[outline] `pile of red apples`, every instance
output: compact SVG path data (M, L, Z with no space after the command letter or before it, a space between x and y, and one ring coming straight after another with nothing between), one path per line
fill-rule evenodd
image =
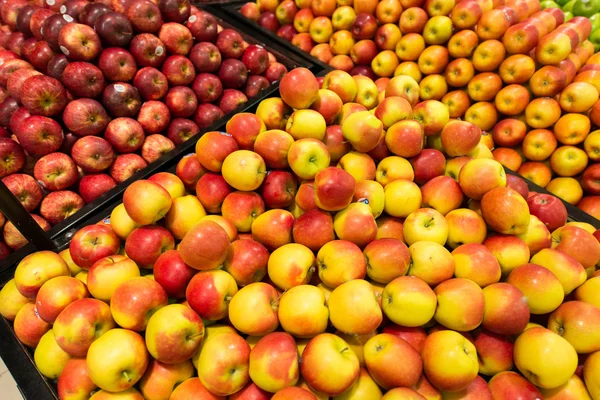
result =
M494 157L504 165L600 219L600 152L600 101L600 56L594 55L594 46L588 39L593 24L586 17L567 19L559 8L541 9L538 0L353 0L260 0L244 5L239 12L337 69L384 80L392 76L407 75L413 78L411 90L419 91L421 99L439 100L448 106L451 116L472 122L488 133L495 146Z
M232 111L286 74L287 68L262 46L248 44L236 29L223 29L211 14L190 6L189 1L169 0L135 0L125 3L89 2L85 0L51 1L39 5L20 0L8 0L0 3L0 132L0 178L46 231L100 196ZM0 224L4 238L0 242L0 259L27 242L11 223Z
M181 159L174 173L162 172L128 185L121 202L106 220L80 229L63 252L36 252L21 260L13 277L0 292L0 315L12 321L16 337L32 350L39 373L57 382L58 398L126 399L351 400L448 399L495 400L536 399L600 399L600 273L595 270L600 259L599 235L591 224L568 222L566 207L550 194L530 193L524 179L511 175L493 158L480 128L471 122L449 119L449 111L440 101L414 99L405 90L403 77L392 78L381 94L371 79L335 70L319 80L307 69L297 67L280 81L280 96L262 100L255 113L239 113L228 121L225 132L206 132L197 143L196 152ZM444 150L424 148L425 139L438 134Z

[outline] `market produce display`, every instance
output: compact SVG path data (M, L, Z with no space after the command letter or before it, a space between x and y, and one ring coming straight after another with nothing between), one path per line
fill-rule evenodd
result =
M248 43L236 30L225 27L211 14L190 6L176 13L169 10L179 2L138 0L131 1L127 9L79 0L53 3L50 9L19 0L9 0L1 4L0 53L0 178L46 231L117 185L229 113L283 76L288 69L261 45ZM0 240L0 258L24 245L26 240L11 223L2 221L3 234Z
M585 0L569 2L580 16L572 18L558 8L542 8L537 1L508 1L496 2L481 0L448 1L424 0L379 1L361 0L342 4L333 0L313 1L273 0L245 4L239 12L269 29L277 29L278 34L330 65L356 75L365 75L373 78L406 75L414 79L410 86L418 90L421 98L439 100L448 106L451 117L473 122L489 134L494 144L494 157L504 165L529 179L600 219L599 157L597 153L600 121L598 55L594 56L595 44L588 39L600 20L596 17L589 20L590 13L578 10L597 7L597 1Z
M81 397L147 399L495 399L539 398L600 399L600 347L599 234L590 224L567 222L566 206L552 195L531 193L523 179L505 173L503 166L494 159L480 128L472 122L450 119L448 109L437 100L421 101L402 76L391 79L380 93L372 79L339 71L329 72L321 82L308 69L294 68L280 82L280 96L263 100L254 113L238 113L227 122L225 132L208 132L197 142L196 152L181 159L174 173L162 172L131 184L107 220L80 229L61 253L42 251L25 257L0 293L0 315L14 322L15 336L34 351L35 364L44 376L56 380L59 398ZM424 146L426 135L439 134L446 153Z

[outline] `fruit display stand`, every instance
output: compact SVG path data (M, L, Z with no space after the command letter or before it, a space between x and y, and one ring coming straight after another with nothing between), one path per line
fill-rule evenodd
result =
M128 184L152 173L164 169L167 162L192 150L200 136L198 135L183 143L179 144L172 150L133 175L125 181L120 183L91 202L85 205L75 213L61 222L51 227L43 239L40 235L35 236L38 250L47 246L48 239L55 240L73 233L73 228L94 217L105 208L105 205L120 197ZM216 16L218 23L225 29L236 29L248 44L257 44L262 46L275 57L277 61L290 70L296 67L305 67L316 73L330 67L312 61L309 57L300 53L289 52L287 47L258 32L254 32L252 27L247 24L236 22L235 26L228 22ZM257 96L251 98L244 104L216 121L206 128L201 128L201 133L216 129L221 126L233 115L257 104L264 98L270 96L278 88L273 85L259 92ZM5 258L0 260L0 270L4 270L31 252L37 246L28 245L11 253Z
M0 317L0 356L4 361L12 374L26 400L49 399L58 399L56 382L45 378L38 369L34 360L33 350L27 347L17 339L12 322ZM112 211L122 203L122 192L99 205L95 213L89 215L85 218L77 218L77 223L48 243L49 237L42 232L36 232L42 237L37 237L35 232L27 239L38 244L38 250L50 245L54 251L60 251L68 248L73 234L84 227L100 223L109 223ZM177 164L192 151L195 144L204 134L204 132L197 137L189 140L180 150L162 158L160 163L155 163L151 167L138 172L135 180L147 179L158 172L168 172L175 173ZM585 213L565 202L568 214L568 220L591 224L596 228L600 229L600 221L596 220ZM22 218L27 223L31 223L29 215L19 207L15 207L16 200L11 202L4 202L0 204L0 211L16 220ZM0 270L0 289L13 278L18 259L12 265ZM267 90L261 101L279 96L279 87L278 84ZM549 194L546 190L524 179L530 191L545 194ZM258 104L246 104L246 105L236 112L240 113L245 112L252 113L256 111ZM214 131L226 132L226 121L221 121L213 126ZM28 246L23 250L29 253L33 252L32 246ZM508 175L517 175L513 171L505 170ZM327 71L323 71L317 75L324 76ZM0 196L3 189L0 184ZM11 205L16 211L10 210Z

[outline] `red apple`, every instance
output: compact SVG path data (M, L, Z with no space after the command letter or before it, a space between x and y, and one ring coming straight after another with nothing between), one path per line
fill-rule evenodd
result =
M234 59L225 59L222 63L219 70L218 75L222 83L224 88L233 88L235 89L243 87L247 80L248 76L248 72L246 67L242 61Z
M44 40L44 35L42 35L42 27L47 19L52 16L56 14L55 12L49 9L45 8L37 8L33 13L30 18L30 30L33 36L40 40Z
M116 118L109 123L104 134L105 139L110 143L117 152L122 153L128 153L136 151L142 146L145 136L143 128L139 122L131 118L122 117L124 118Z
M165 103L173 117L183 117L187 118L192 116L196 110L198 105L198 99L193 90L186 86L177 86L172 88L168 91L165 99Z
M150 33L141 33L132 38L130 45L129 50L140 67L153 67L157 68L162 65L166 58L166 50L163 42L156 36Z
M223 86L221 80L216 76L212 74L208 73L201 73L195 77L192 87L193 91L197 97L198 101L202 103L211 103L219 99L223 92Z
M265 77L272 83L280 80L286 75L288 71L286 66L278 62L275 62L270 64L264 74Z
M66 189L75 184L79 178L79 176L75 162L67 155L63 153L51 153L39 159L36 163L34 169L34 177L43 184L46 189L51 191L62 190Z
M445 174L446 159L441 151L434 149L424 149L420 154L410 159L411 164L414 170L414 180L417 184L422 185L436 177Z
M139 70L135 75L133 83L138 90L141 96L145 100L158 100L165 96L168 90L168 82L166 76L156 68L152 67L146 67Z
M297 183L295 177L291 172L274 170L269 173L263 182L261 189L261 194L268 208L285 208L289 206L294 202L297 190Z
M199 105L193 117L194 121L200 129L204 129L210 127L214 122L223 117L224 117L225 113L218 106L208 103Z
M196 76L194 65L190 59L182 55L172 55L165 60L161 70L165 76L170 86L187 86L191 84Z
M199 127L191 120L184 118L174 118L171 122L167 130L167 136L176 146L188 140L192 137L198 134L200 131Z
M163 23L161 12L157 4L149 0L133 0L127 9L127 17L136 31L144 33L154 33L158 32Z
M14 132L23 148L28 154L33 156L40 155L45 155L56 151L61 147L64 137L62 129L57 122L47 117L35 115L26 118L18 125L18 130Z
M25 154L20 145L10 138L0 137L0 178L19 172L23 167L25 163Z
M61 113L67 104L67 97L65 89L59 81L51 77L42 75L35 75L24 81L21 88L21 103L33 114L45 116L53 116Z
M170 231L163 227L154 225L140 227L133 230L126 240L125 245L125 251L128 257L132 259L141 268L152 268L155 262L162 253L174 249L174 238Z
M202 42L195 45L191 50L188 57L195 67L197 73L208 72L214 72L218 71L222 61L220 50L213 44L208 42Z
M126 49L114 48L108 48L102 51L99 58L98 63L99 68L102 70L107 79L111 81L126 82L130 81L135 75L137 68L134 57ZM142 0L146 2L150 0Z
M137 172L147 166L147 164L142 157L136 154L123 154L116 157L115 160L111 166L109 172L111 176L118 184L123 182L128 179Z
M59 14L53 14L45 20L41 28L41 35L43 39L49 44L53 51L58 52L60 51L60 47L58 43L58 39L60 31L68 22L63 15Z
M112 12L110 6L101 2L94 2L86 5L81 12L77 15L72 17L78 19L80 23L93 27L98 17L105 13Z
M43 196L42 191L36 180L31 175L22 174L16 173L3 178L2 181L28 212L30 212L37 208L41 201Z
M259 75L253 75L248 77L245 88L244 92L247 97L250 98L257 96L263 89L267 89L271 85L267 78L263 76Z
M177 250L167 250L161 254L155 261L153 270L154 278L163 288L169 297L180 299L185 297L185 292L189 282L197 271L186 264Z
M259 75L266 71L269 64L269 59L267 51L261 46L257 45L251 45L243 52L241 60L244 63L247 69L250 74Z
M77 61L89 61L94 59L99 55L102 50L100 39L92 27L78 23L69 23L63 27L60 31L58 39L59 45L61 50L69 59Z
M64 70L69 63L67 57L63 54L57 54L52 57L48 63L46 70L47 75L52 77L58 80L62 79L63 74Z
M164 131L168 127L170 120L170 113L168 108L164 103L153 100L144 103L140 109L137 120L142 126L146 134L155 134Z
M32 34L30 27L30 21L32 14L39 8L31 4L26 4L28 5L23 6L18 9L17 16L15 21L16 29L23 33L23 34L27 36L31 36Z
M79 139L73 146L71 153L76 164L86 173L96 173L101 172L110 167L115 157L114 151L110 143L106 140L102 138L94 136L87 136Z
M114 188L117 185L113 178L106 174L90 174L82 177L78 185L79 193L86 203L90 203L100 196Z
M217 35L216 45L224 59L230 58L239 59L244 51L243 39L241 35L236 31L232 29L224 29Z
M40 208L40 213L51 225L56 225L75 213L85 205L84 201L77 193L66 190L50 192L42 201Z
M173 22L168 22L162 26L159 32L159 38L164 44L167 50L170 54L187 55L194 44L194 39L192 34L188 28L181 24Z
M141 105L141 99L138 89L127 83L115 83L107 85L102 94L102 103L112 117L133 117L139 112Z
M225 114L229 114L239 107L247 102L248 98L241 91L233 89L225 89L221 98L219 102L219 107Z
M216 40L218 33L218 23L214 16L205 11L201 10L191 15L186 24L187 28L191 31L196 41L201 42L213 42Z
M166 21L170 21L180 23L182 23L187 20L190 16L191 11L190 4L190 0L158 0L159 8L162 14Z
M206 210L211 213L219 213L221 209L221 206L224 200L232 191L232 189L221 175L216 173L204 173L198 180L196 186L196 194L201 203Z
M63 115L63 120L67 128L73 133L80 136L96 135L104 131L110 120L103 106L95 100L85 98L72 101L66 106Z
M102 42L108 47L125 47L129 45L133 37L133 28L132 24L125 15L119 12L110 12L102 15L95 21L94 28Z
M549 194L541 193L535 193L526 198L529 206L529 212L539 218L546 226L551 233L556 229L566 224L568 216L566 207L558 197Z
M96 98L101 94L105 86L105 81L102 71L94 65L86 62L73 62L68 64L63 72L63 76L62 81L66 88L73 94L78 97L83 97Z

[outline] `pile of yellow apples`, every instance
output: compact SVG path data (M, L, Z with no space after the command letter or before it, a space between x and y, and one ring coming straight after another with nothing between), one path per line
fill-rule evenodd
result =
M596 271L600 250L595 228L587 223L567 222L566 208L554 195L530 192L524 179L508 174L493 156L481 129L471 121L451 120L448 108L441 101L421 99L408 89L408 76L393 77L381 93L371 79L336 70L319 79L304 67L290 71L280 82L280 96L263 100L254 113L239 113L228 121L224 132L208 132L197 141L196 153L181 158L174 173L162 172L131 184L108 219L81 228L62 252L40 251L25 257L16 268L14 278L0 290L0 315L12 321L17 338L32 350L39 373L56 382L59 399L271 399L276 400L363 399L600 399L600 273ZM429 138L437 137L443 151L424 147Z
M239 12L269 29L278 23L277 33L334 68L358 75L380 78L378 85L383 88L390 77L404 75L412 77L414 90L418 90L422 100L432 99L441 101L449 107L451 118L460 118L474 123L489 134L495 145L494 157L504 165L595 217L600 219L600 164L600 131L596 130L600 125L600 56L594 54L593 44L588 40L592 26L589 18L577 17L567 20L559 8L540 9L540 1L512 0L342 0L259 0L244 5Z

